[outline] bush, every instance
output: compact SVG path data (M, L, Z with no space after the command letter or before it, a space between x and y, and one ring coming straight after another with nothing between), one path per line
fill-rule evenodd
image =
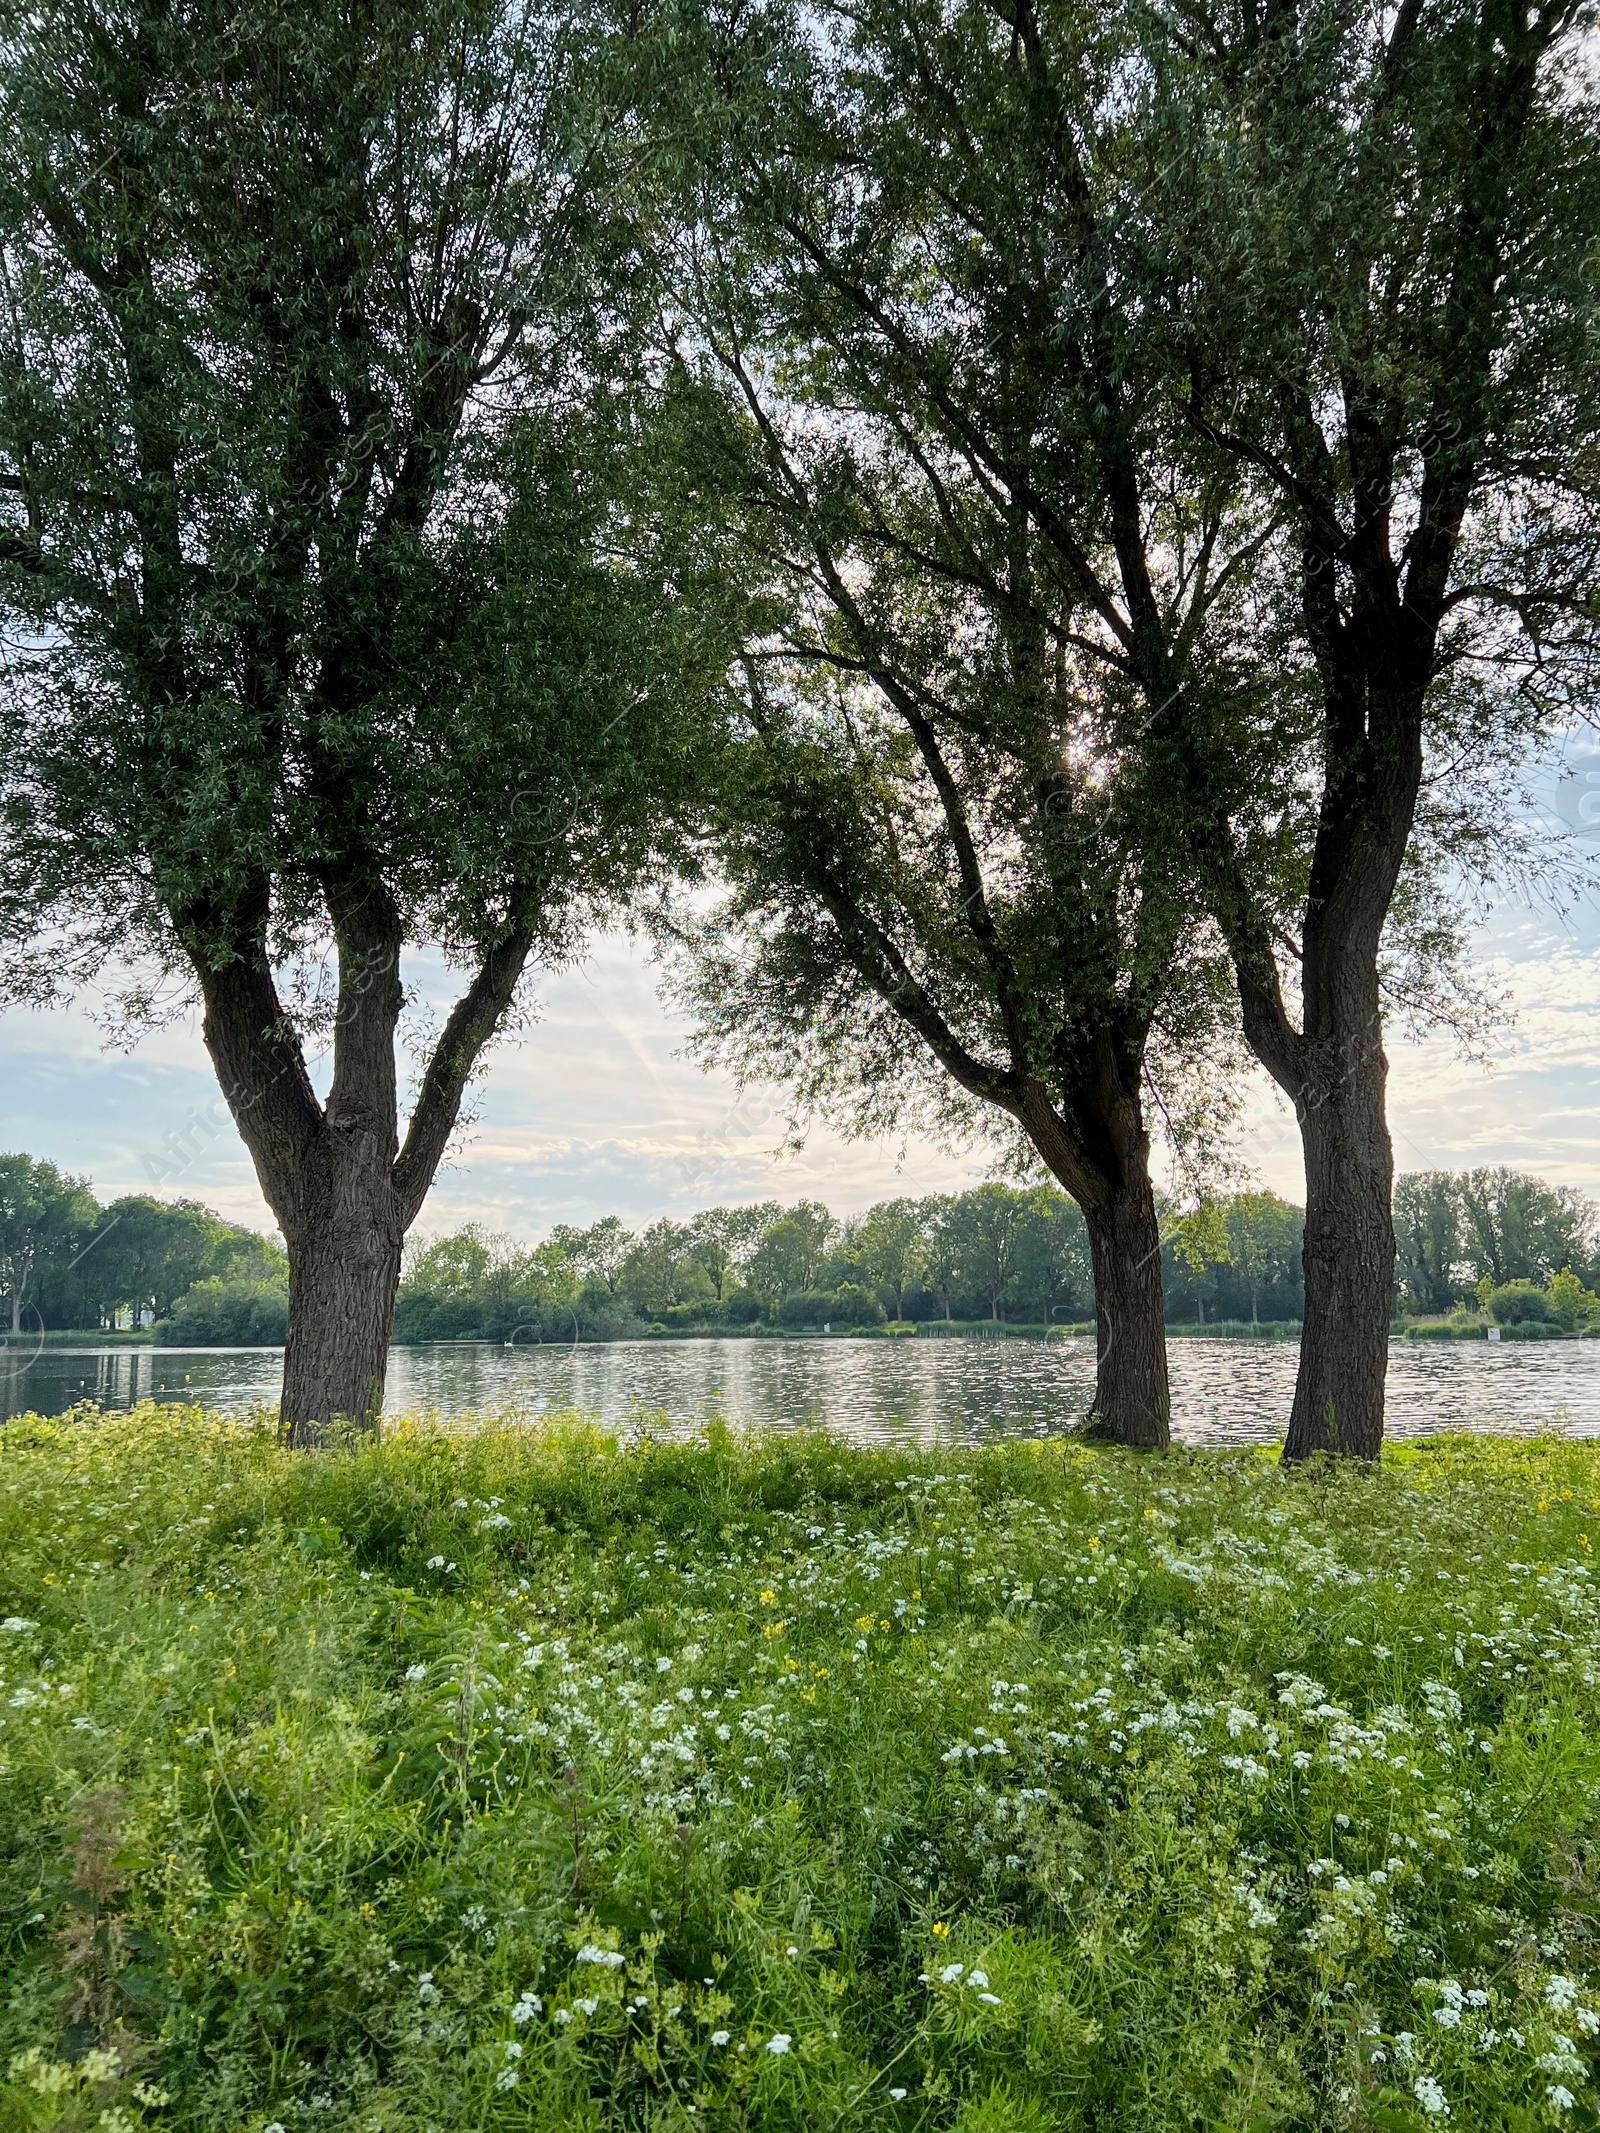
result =
M862 1285L846 1282L829 1291L805 1291L789 1296L780 1307L779 1320L786 1326L818 1325L829 1324L836 1328L882 1325L885 1321L885 1313L876 1296Z
M1554 1316L1546 1291L1529 1280L1521 1279L1493 1288L1488 1295L1488 1308L1496 1323L1505 1326L1534 1321L1551 1321Z
M1393 1450L1374 1471L1291 1473L1256 1452L1146 1457L1065 1442L869 1451L824 1436L617 1443L581 1426L386 1425L380 1441L310 1458L239 1422L150 1409L9 1426L0 1514L0 1881L9 1902L0 1969L0 2128L158 2125L178 2133L567 2133L704 2125L753 2133L1170 2133L1229 2128L1539 2133L1593 2126L1600 1956L1592 1931L1600 1615L1591 1551L1600 1446L1468 1439Z
M278 1283L213 1278L196 1283L178 1299L170 1318L160 1323L159 1336L175 1345L280 1345L285 1341L288 1306L287 1285Z
M1600 1313L1600 1302L1567 1267L1550 1278L1546 1293L1551 1316L1569 1332L1589 1323Z

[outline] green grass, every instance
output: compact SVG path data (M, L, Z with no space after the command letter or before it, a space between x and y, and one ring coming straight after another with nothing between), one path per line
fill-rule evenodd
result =
M270 1434L167 1407L9 1426L0 1442L0 2126L235 2133L460 2129L1140 2129L1593 2127L1600 1978L1600 1632L1590 1540L1600 1538L1600 1451L1561 1441L1454 1440L1394 1452L1376 1473L1286 1474L1264 1455L1138 1457L1039 1442L905 1455L808 1438L616 1444L576 1424L534 1432L392 1424L376 1447L291 1457Z

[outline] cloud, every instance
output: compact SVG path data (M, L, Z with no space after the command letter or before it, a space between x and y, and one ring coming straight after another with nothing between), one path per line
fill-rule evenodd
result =
M527 1238L615 1211L633 1223L731 1200L817 1198L846 1213L893 1194L958 1189L988 1174L987 1151L961 1156L921 1140L859 1144L818 1128L798 1153L784 1149L782 1104L770 1090L739 1091L726 1074L704 1072L682 1054L688 1027L660 1007L645 952L625 935L604 936L581 967L549 975L540 986L537 1020L496 1053L474 1099L475 1119L442 1170L421 1223L431 1233L474 1219ZM1486 929L1479 958L1488 977L1513 991L1517 1020L1495 1036L1490 1068L1462 1059L1446 1036L1390 1041L1390 1116L1400 1170L1504 1161L1600 1190L1600 914L1585 906L1563 925L1542 914L1509 909ZM152 1173L183 1159L158 1189L163 1197L195 1196L235 1219L270 1225L248 1156L222 1111L196 1020L173 1025L128 1054L108 1050L90 1015L80 1010L0 1016L0 1071L7 1094L0 1141L89 1175L102 1196L151 1189ZM1250 1078L1242 1151L1264 1182L1295 1200L1303 1196L1298 1129L1288 1105L1259 1071ZM408 975L436 1015L453 995L451 975L437 958L420 957Z

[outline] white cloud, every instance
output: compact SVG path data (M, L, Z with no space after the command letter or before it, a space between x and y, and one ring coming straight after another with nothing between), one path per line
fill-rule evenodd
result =
M798 1153L781 1151L783 1111L771 1091L744 1091L681 1056L687 1028L660 1007L644 950L623 936L600 939L586 964L542 983L538 1021L495 1055L476 1099L477 1118L441 1172L421 1225L433 1232L473 1219L528 1237L615 1211L632 1223L728 1200L819 1198L842 1213L895 1193L957 1189L987 1174L987 1153L957 1156L925 1142L858 1144L819 1128ZM1486 975L1513 990L1518 1019L1494 1039L1490 1069L1460 1057L1447 1037L1390 1041L1390 1112L1400 1170L1505 1161L1600 1191L1600 917L1585 908L1568 927L1522 911L1506 912L1487 929L1481 952ZM189 1166L159 1188L163 1196L191 1195L240 1221L269 1222L247 1155L222 1113L196 1020L156 1033L131 1055L107 1050L89 1014L80 1010L0 1016L0 1065L7 1097L0 1141L89 1174L100 1194L150 1189L151 1168L187 1149ZM1298 1133L1290 1108L1258 1072L1252 1075L1241 1150L1265 1182L1295 1200L1303 1196ZM450 976L436 960L420 959L413 974L422 998L437 1011L451 996Z

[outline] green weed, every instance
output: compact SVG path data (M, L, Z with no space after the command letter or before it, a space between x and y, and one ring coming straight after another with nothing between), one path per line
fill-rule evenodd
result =
M1259 2133L1266 2128L1597 2128L1600 1625L1590 1535L1600 1536L1600 1449L1556 1440L1447 1440L1391 1453L1377 1472L1289 1473L1255 1453L1138 1458L1057 1442L914 1453L852 1449L826 1437L614 1441L584 1426L388 1424L381 1442L308 1457L198 1410L149 1409L7 1427L0 1512L0 2126L221 2133L710 2128Z

